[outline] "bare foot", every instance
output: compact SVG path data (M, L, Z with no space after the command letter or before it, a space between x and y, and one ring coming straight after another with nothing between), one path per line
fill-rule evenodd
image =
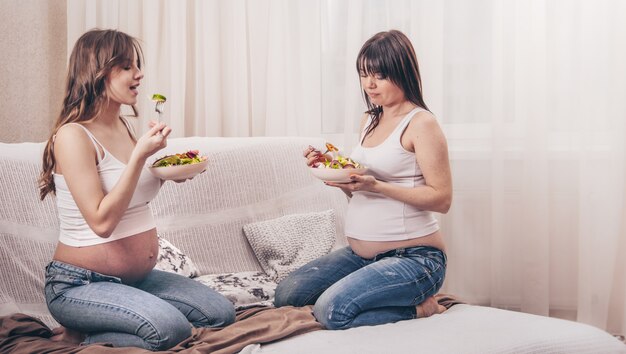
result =
M466 303L460 300L459 300L456 296L448 294L438 294L434 295L435 300L441 305L448 309L453 306L458 304L462 304Z
M71 344L78 345L84 340L84 335L77 331L60 326L52 330L53 335L49 338L53 341L59 341Z
M422 318L429 317L435 314L443 313L446 309L445 307L439 304L435 298L431 296L418 305L416 307L416 312L417 318Z

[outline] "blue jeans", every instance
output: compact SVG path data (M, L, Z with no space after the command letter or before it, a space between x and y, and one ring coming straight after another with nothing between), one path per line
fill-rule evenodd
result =
M117 347L127 346L144 348L150 350L167 350L191 335L191 325L198 327L222 327L234 322L235 314L234 307L230 301L223 296L198 282L177 274L154 270L141 282L132 286L122 284L119 278L98 273L58 261L52 261L46 268L45 295L49 311L62 326L87 334L83 344L98 343L110 343Z
M420 246L393 250L378 255L371 259L365 259L355 254L350 247L340 249L307 264L292 273L280 282L275 292L275 306L302 306L314 304L314 314L317 320L328 329L344 329L367 325L375 325L416 318L416 306L439 291L444 279L446 266L446 255L441 251L433 247Z

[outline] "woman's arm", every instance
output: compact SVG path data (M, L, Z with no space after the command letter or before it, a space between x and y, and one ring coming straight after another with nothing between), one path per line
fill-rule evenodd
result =
M110 236L128 207L134 193L140 175L147 158L166 145L166 138L171 130L163 125L159 125L152 128L138 140L136 145L132 152L127 165L115 187L105 196L97 170L97 154L101 153L96 150L88 136L80 127L73 125L68 125L59 130L55 140L54 151L57 167L62 174L75 201L81 213L92 230L101 237L106 238ZM162 130L162 135L158 134Z
M415 152L415 157L423 174L425 181L425 185L409 188L403 187L377 180L373 176L367 175L359 176L355 175L351 176L354 182L343 186L336 184L328 184L353 191L364 190L382 194L386 196L406 203L423 210L428 210L446 214L450 207L452 199L452 181L446 139L434 116L428 112L420 112L414 117L404 133L402 138L403 146Z
M304 155L307 159L307 165L310 166L314 163L320 159L321 151L309 148L309 149L305 150ZM352 192L349 188L345 188L348 184L333 184L328 182L324 182L328 185L338 187L345 193L348 198L352 198ZM368 119L368 115L367 113L362 116L360 124L360 132L363 132L364 126ZM359 139L358 143L361 144L361 135L359 135ZM331 158L325 157L327 161Z

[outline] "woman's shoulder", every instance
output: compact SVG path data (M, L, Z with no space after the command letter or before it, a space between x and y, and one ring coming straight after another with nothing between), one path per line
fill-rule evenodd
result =
M440 129L439 124L437 119L433 113L427 110L419 110L412 116L408 126L408 129L420 131L426 131L434 129Z
M442 129L436 117L429 111L424 110L418 112L412 117L406 130L407 134L407 139L409 139L407 147L409 151L416 151L416 145L418 144L422 145L425 144L434 146L441 144L446 144L446 139ZM419 149L423 151L423 147Z
M76 123L68 123L59 128L54 137L54 146L55 152L60 151L67 151L76 153L80 153L82 151L89 151L88 146L93 148L93 144L84 127Z
M54 138L55 144L62 142L67 142L78 141L76 142L85 141L89 141L89 137L88 137L84 127L77 123L69 123L60 127L57 131Z
M412 117L412 121L421 121L436 120L437 119L435 115L430 111L426 109L416 109L416 110Z

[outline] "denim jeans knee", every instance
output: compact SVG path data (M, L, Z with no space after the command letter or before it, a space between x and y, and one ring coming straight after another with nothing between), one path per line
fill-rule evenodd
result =
M443 282L445 274L445 255L439 250L429 247L422 246L391 251L371 260L364 260L364 266L341 279L328 288L317 300L314 307L314 314L317 320L328 329L344 329L366 325L374 325L415 318L416 314L415 306L436 293L440 288Z
M225 297L219 293L195 280L172 273L154 270L141 282L135 286L139 289L145 291L158 297L170 303L187 316L188 321L192 323L194 327L223 327L233 323L235 319L235 312L234 305Z
M45 294L49 310L55 319L64 326L86 334L85 343L106 342L118 347L125 346L138 347L150 350L167 350L191 335L191 325L185 315L169 302L141 289L122 284L119 278L105 275L61 262L53 261L46 268ZM182 289L169 289L175 294Z
M314 304L320 295L333 284L352 272L360 268L364 265L363 259L354 254L349 247L345 247L310 262L293 272L279 283L275 291L275 297L274 304L276 307L287 306L295 306L299 307Z

